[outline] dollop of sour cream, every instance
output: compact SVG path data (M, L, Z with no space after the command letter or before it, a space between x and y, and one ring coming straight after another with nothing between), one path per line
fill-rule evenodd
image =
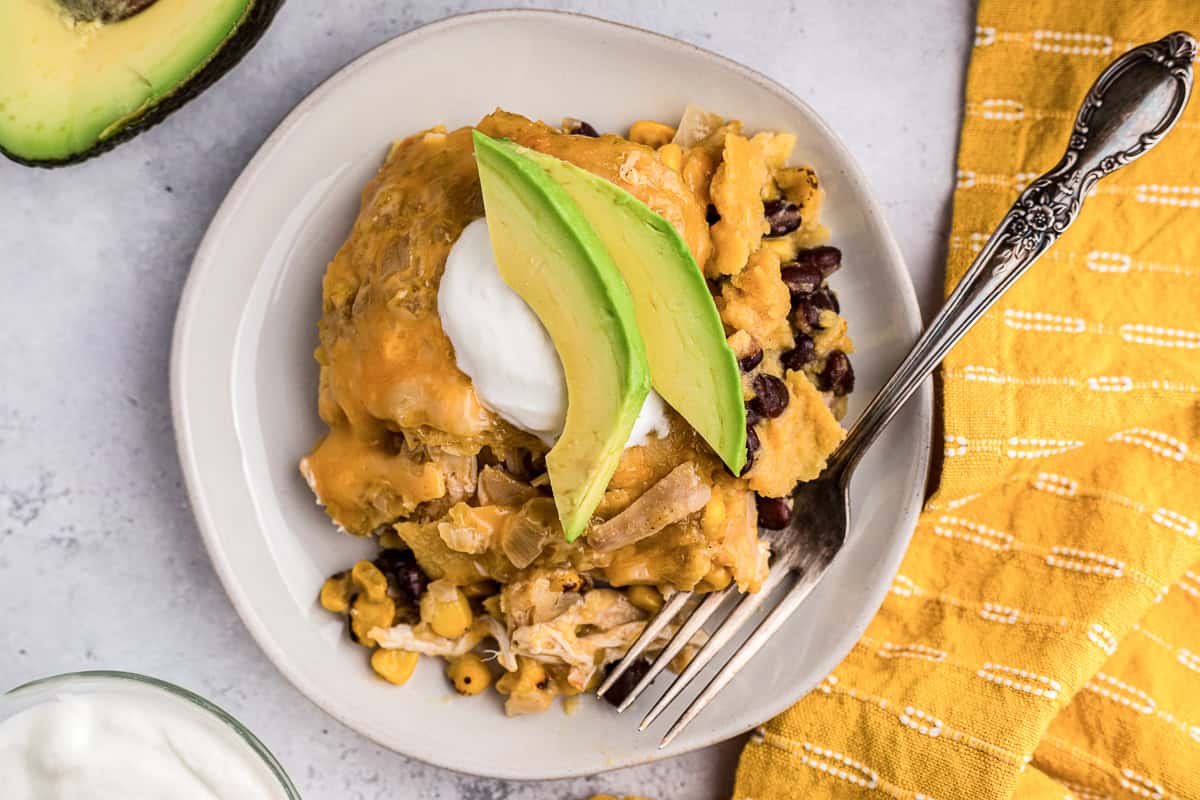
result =
M450 250L438 291L438 309L441 323L454 348L457 366L471 379L481 402L511 424L542 439L548 445L553 445L563 430L567 407L567 390L562 365L548 333L523 299L505 283L494 260L486 219L478 219L467 225ZM652 436L663 437L670 433L670 422L663 399L652 389L646 399L625 447L645 445Z
M26 709L0 723L0 794L7 800L211 800L287 800L282 786L262 761L234 731L181 698L118 692L98 692L85 694L65 694Z

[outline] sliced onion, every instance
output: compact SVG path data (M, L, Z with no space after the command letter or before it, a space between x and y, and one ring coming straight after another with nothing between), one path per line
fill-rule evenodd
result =
M686 108L671 142L682 147L692 147L705 139L724 123L724 119L718 115L708 111L697 105L689 103Z
M554 503L550 498L535 498L526 502L518 514L508 522L501 534L501 547L505 555L516 568L522 569L533 563L541 554L546 545L556 535Z
M494 466L486 466L478 476L477 498L480 505L497 505L520 506L537 496L537 491L528 484L514 478L505 471Z
M456 526L448 522L439 522L437 528L439 536L445 545L451 550L461 553L476 555L487 551L489 544L489 537L481 530L466 526Z

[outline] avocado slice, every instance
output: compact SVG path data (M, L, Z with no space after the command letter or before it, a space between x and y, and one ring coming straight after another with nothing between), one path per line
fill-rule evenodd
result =
M638 326L645 341L654 388L701 436L737 476L746 463L746 421L740 373L736 358L727 343L721 319L703 275L682 237L668 221L621 187L568 162L527 149L526 153L566 190L595 229L621 273L633 296Z
M157 123L228 71L264 32L283 0L3 0L0 4L0 152L21 163L42 167L76 162L105 151Z
M545 327L561 359L567 386L568 406L563 433L545 458L557 508L568 542L583 533L612 476L650 386L649 367L628 288L596 232L568 194L517 146L473 131L474 146L493 251L502 277L528 304Z

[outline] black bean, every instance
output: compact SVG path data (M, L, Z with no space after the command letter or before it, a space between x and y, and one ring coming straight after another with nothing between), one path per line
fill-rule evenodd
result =
M822 279L820 271L815 266L801 265L790 263L781 268L781 277L793 297L801 297L809 295L815 292L821 287Z
M518 480L527 481L535 475L532 452L524 448L510 448L505 452L504 465L505 471Z
M651 664L649 659L643 658L633 662L605 694L604 699L614 706L619 706L641 680L649 671ZM606 672L611 672L611 666Z
M747 355L739 359L739 366L744 371L751 371L761 363L763 359L763 352L762 348L756 345L756 349Z
M843 396L853 391L854 387L854 371L847 356L842 350L832 350L826 358L826 364L819 377L819 386L824 390L831 390L835 396Z
M748 427L758 424L764 418L762 413L760 404L755 400L746 403L746 423Z
M820 309L807 298L797 303L793 312L792 318L793 326L803 332L807 332L821 329L820 320Z
M572 134L595 138L600 135L596 129L586 121L577 119L571 119L566 122L567 131Z
M707 207L706 212L706 218L709 225L712 225L720 221L721 217L718 211L714 205L710 203Z
M418 604L428 585L429 579L417 562L411 550L383 549L374 560L375 566L388 578L414 607Z
M791 519L792 509L791 502L786 498L771 498L758 495L757 500L758 522L759 526L773 530L779 530L787 527Z
M835 312L840 311L840 305L834 292L827 287L814 292L809 301L820 310L831 310Z
M768 236L781 236L795 231L800 225L802 220L799 208L796 204L777 199L764 201L764 215L770 227Z
M790 400L786 384L778 377L767 374L760 374L755 377L753 385L757 395L755 399L759 404L764 415L770 418L779 417L787 407Z
M838 248L830 246L821 246L816 248L800 251L795 259L798 263L811 265L819 269L823 277L827 277L841 267L842 253Z
M760 441L756 432L753 428L748 426L747 431L747 459L740 475L744 475L752 468L757 452L760 448Z
M799 334L796 338L796 343L794 348L785 352L781 356L781 362L785 369L792 370L800 370L815 358L815 345L812 338L804 334Z

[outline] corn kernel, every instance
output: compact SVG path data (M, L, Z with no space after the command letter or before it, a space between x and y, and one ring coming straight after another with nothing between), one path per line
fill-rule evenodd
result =
M479 694L486 690L492 681L492 675L480 656L474 653L468 653L450 661L447 667L447 675L454 685L456 690L459 694L470 696Z
M350 573L351 581L373 601L379 601L387 597L387 579L383 574L371 561L361 560L355 564Z
M660 159L665 165L677 172L681 171L683 154L682 149L679 145L672 143L668 143L658 148L657 152Z
M640 585L631 586L625 593L629 602L637 608L649 614L655 614L662 608L663 600L661 593L654 586Z
M663 123L651 120L640 120L633 123L630 127L628 137L631 141L657 148L671 142L676 132L676 128Z
M343 614L348 612L350 605L351 583L349 573L345 571L336 574L327 579L322 586L319 596L319 602L324 609L334 613Z
M414 652L395 649L377 649L371 654L370 662L374 671L386 680L397 685L405 684L411 677L419 660L419 655Z
M378 543L381 549L404 549L408 546L393 527L389 526L378 535Z
M420 603L420 612L421 620L427 623L435 634L446 638L455 639L463 635L470 627L473 622L473 613L466 595L459 589L452 587L445 594L446 600L439 597L440 592L428 591L422 596Z
M374 600L364 594L360 594L354 599L350 612L351 631L355 640L364 646L371 647L377 643L369 636L371 630L375 628L390 628L394 623L396 612L394 601L386 595L380 600Z
M567 568L563 568L555 571L549 578L550 588L555 591L568 592L576 592L581 590L584 585L584 580L575 569Z
M517 656L518 670L514 672L508 672L497 681L496 686L498 692L508 696L505 705L506 714L512 716L543 711L549 708L559 691L547 674L543 665L525 656Z
M714 565L694 589L694 591L703 592L719 591L728 587L732 581L732 576L729 570L725 566Z
M775 237L763 239L763 246L772 251L779 256L781 262L786 262L794 260L796 258L798 247L796 240L791 236Z
M703 510L701 521L701 529L707 538L714 539L719 535L723 528L727 515L724 497L720 491L714 491Z
M699 650L701 645L690 641L688 644L684 646L668 664L668 669L674 673L679 674L683 672L691 662Z
M550 681L543 665L536 660L523 656L518 656L518 670L507 674L501 678L502 692L541 692L548 691L551 687Z

